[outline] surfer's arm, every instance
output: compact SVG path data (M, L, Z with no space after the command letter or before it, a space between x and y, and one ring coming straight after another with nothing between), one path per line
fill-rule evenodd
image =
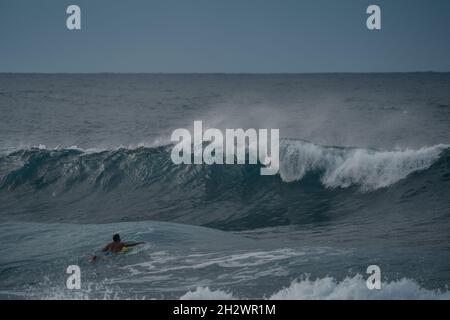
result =
M138 245L146 243L144 242L128 242L124 243L124 246L129 247L137 246Z

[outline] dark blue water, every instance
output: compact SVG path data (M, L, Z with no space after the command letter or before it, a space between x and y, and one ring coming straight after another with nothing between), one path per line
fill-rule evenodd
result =
M0 240L5 244L0 249L0 298L319 298L401 298L449 298L450 264L450 74L411 74L231 75L33 75L1 74L0 80ZM174 165L170 158L170 133L177 128L192 128L193 120L203 120L204 127L229 128L280 128L280 173L274 176L261 176L259 165ZM92 264L87 261L89 256L103 246L116 231L128 240L143 240L147 243L126 255ZM66 268L70 264L80 264L83 277L82 290L73 292L65 288ZM371 291L366 288L366 269L371 264L378 264L382 271L382 290Z

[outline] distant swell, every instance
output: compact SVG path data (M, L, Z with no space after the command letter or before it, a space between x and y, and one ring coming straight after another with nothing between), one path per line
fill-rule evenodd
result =
M76 148L60 149L32 148L16 150L0 156L0 219L13 218L17 220L36 221L107 222L146 220L150 219L180 222L235 230L314 222L318 212L332 216L352 213L371 205L369 200L372 193L389 191L391 195L397 198L396 205L402 205L411 194L415 195L414 201L420 201L435 190L448 189L450 178L450 154L448 146L440 145L413 150L378 151L365 149L325 147L299 140L282 140L280 148L280 173L276 176L260 176L260 165L173 165L170 156L171 146L124 148L112 150L83 150ZM437 206L448 207L447 197L440 197Z

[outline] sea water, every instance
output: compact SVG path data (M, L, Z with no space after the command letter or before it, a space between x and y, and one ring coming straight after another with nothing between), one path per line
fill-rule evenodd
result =
M0 298L158 299L171 298L223 299L254 298L277 299L414 299L418 298L449 299L450 274L450 73L412 73L406 74L202 75L128 74L0 74ZM175 165L171 160L170 134L177 128L190 128L194 120L202 120L204 128L277 128L280 134L280 167L277 176L260 176L260 165ZM146 241L129 253L91 263L87 260L117 233L126 241ZM76 264L81 268L81 291L66 288L67 266ZM381 290L368 290L366 269L370 265L380 266Z

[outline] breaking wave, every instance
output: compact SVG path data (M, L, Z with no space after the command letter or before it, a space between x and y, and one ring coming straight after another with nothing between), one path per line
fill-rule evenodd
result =
M364 149L356 149L329 147L322 147L314 144L297 141L286 141L281 148L280 156L281 160L280 175L284 182L300 181L307 173L317 171L321 173L321 181L327 188L345 188L357 185L361 191L371 191L389 186L405 178L411 173L427 169L439 158L443 151L450 147L446 145L438 145L431 147L426 147L416 150L379 151Z
M76 147L51 149L40 147L15 150L0 155L0 219L9 219L46 222L116 222L121 221L160 220L202 225L223 229L243 230L270 226L302 223L314 221L314 214L328 209L333 216L355 212L363 206L369 206L371 194L389 191L399 199L392 207L392 211L412 194L416 195L412 201L419 201L434 191L448 189L450 182L450 153L448 145L439 145L417 149L383 151L355 148L326 147L300 140L282 140L280 147L280 170L277 176L260 176L260 165L174 165L170 158L171 145L147 146L109 150L84 150ZM450 199L440 196L441 206L448 207ZM326 203L338 201L332 208Z

